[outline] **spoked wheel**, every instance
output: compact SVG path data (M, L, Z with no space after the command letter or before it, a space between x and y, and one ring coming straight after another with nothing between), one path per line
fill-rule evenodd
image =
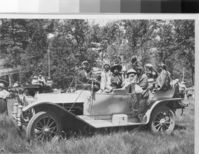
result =
M33 116L29 122L26 129L26 135L28 140L35 140L44 142L49 141L53 139L58 137L61 133L62 129L62 124L60 120L57 116L50 112L39 112Z
M174 130L175 124L174 114L172 110L166 106L162 106L158 107L153 111L150 124L151 130L156 133L159 132L165 132L170 133Z

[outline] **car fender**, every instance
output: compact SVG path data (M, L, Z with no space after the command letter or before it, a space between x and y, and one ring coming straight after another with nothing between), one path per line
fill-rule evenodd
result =
M77 129L86 127L88 126L93 127L93 126L87 123L83 120L73 113L62 107L57 104L50 102L39 102L41 103L36 103L28 105L29 106L24 107L22 111L24 112L30 110L28 109L34 108L37 112L44 111L48 111L53 113L63 120L63 122L62 120L65 129L73 128Z
M170 99L160 100L154 102L146 112L145 114L147 118L146 123L149 123L151 116L151 115L153 111L156 107L161 105L164 106L165 106L173 102L177 101L181 101L183 99L181 98L174 98Z

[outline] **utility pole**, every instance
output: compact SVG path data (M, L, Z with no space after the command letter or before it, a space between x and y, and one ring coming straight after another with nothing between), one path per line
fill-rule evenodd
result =
M48 48L48 76L50 79L51 74L50 76L50 49L52 45L52 40L55 35L51 33L49 33L47 37L49 41Z
M48 47L48 76L50 79L50 49Z

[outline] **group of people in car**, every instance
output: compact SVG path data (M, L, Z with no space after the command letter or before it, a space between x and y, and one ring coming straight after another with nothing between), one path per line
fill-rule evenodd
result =
M141 62L137 57L133 56L131 59L131 65L126 74L125 75L122 71L122 66L119 64L115 64L111 66L110 64L106 63L105 63L103 67L103 71L101 73L101 80L94 84L95 91L100 92L110 93L111 92L115 89L129 89L131 83L134 83L136 91L136 92L141 93L143 98L148 96L148 94L149 90L153 89L167 91L170 87L170 74L167 70L166 67L162 62L159 66L160 72L158 76L158 73L152 68L154 67L150 64L146 64L144 68ZM79 76L82 82L87 82L88 80L92 75L92 71L90 70L88 61L84 61L81 66L83 67L79 73Z

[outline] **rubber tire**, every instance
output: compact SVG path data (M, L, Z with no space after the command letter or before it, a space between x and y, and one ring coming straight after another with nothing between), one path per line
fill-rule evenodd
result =
M165 131L163 131L169 134L174 130L175 124L175 119L173 111L168 107L166 106L160 106L156 108L155 108L152 113L150 123L150 128L152 132L157 133L160 131L157 131L154 125L154 122L156 117L160 112L164 111L172 113L171 114L171 118L170 116L172 124L170 124L169 128Z
M7 113L8 111L7 105L7 101L3 99L0 98L0 114L3 113Z
M43 117L48 116L52 117L55 121L57 123L58 129L56 133L56 136L62 135L61 134L63 127L61 121L54 113L47 111L41 111L43 112L39 112L34 115L30 120L27 126L26 131L26 136L27 140L34 140L35 136L34 135L34 128L37 122L43 118Z

